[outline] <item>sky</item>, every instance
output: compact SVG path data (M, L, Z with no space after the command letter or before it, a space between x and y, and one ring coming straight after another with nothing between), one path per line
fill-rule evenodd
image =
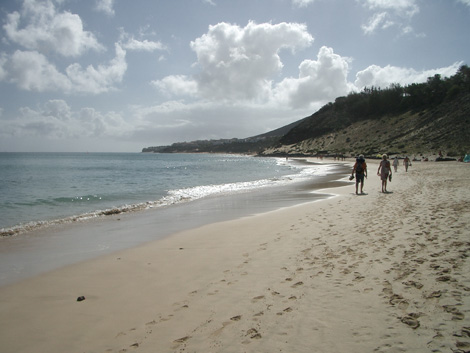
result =
M385 88L397 83L403 85L425 81L436 74L446 77L453 75L461 65L470 65L470 0L56 0L2 0L0 4L0 152L140 152L144 147L166 145L176 142L211 139L244 138L268 132L311 115L328 102L371 86Z

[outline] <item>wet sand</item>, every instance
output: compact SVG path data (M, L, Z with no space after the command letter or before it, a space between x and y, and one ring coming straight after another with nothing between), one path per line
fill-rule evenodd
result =
M4 352L334 352L463 352L470 350L470 193L470 166L459 163L414 163L407 174L402 168L394 175L387 194L381 193L375 162L369 162L369 177L366 181L365 195L356 196L352 185L329 190L335 197L234 220L219 222L180 232L169 237L60 269L0 288L0 346ZM78 296L84 296L85 300L76 302Z

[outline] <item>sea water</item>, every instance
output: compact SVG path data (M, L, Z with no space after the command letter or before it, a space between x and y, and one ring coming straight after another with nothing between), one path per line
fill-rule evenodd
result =
M318 189L339 185L331 181L343 178L348 171L342 164L314 164L298 159L270 158L236 155L202 154L104 153L0 153L0 286L2 286L65 266L140 245L189 229L216 222L249 216L328 197L318 193ZM224 241L222 234L217 241Z
M226 195L296 182L327 173L327 167L292 163L283 158L256 157L239 155L205 154L112 153L0 153L0 234L5 235L12 235L54 224L73 222L124 212L138 211L144 209L168 206L216 195Z

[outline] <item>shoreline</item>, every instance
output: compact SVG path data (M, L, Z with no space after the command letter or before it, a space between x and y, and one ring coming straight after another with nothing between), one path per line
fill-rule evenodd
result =
M343 185L338 180L346 169L340 164L327 162L323 164L335 170L324 176L315 176L311 180L291 183L286 185L266 187L227 195L215 195L188 202L107 216L69 223L57 224L14 236L1 238L0 257L0 287L68 265L136 246L180 232L207 224L244 217L314 200L326 196L315 192L316 189L323 188L327 185ZM292 163L305 163L295 161Z
M370 169L365 184L365 196L355 196L353 185L318 192L333 193L334 197L233 220L214 223L181 232L153 242L56 270L0 289L0 342L4 351L31 352L45 351L52 352L183 352L258 352L262 351L305 352L389 352L468 351L470 347L470 243L468 239L470 220L468 188L468 166L461 164L446 165L445 173L433 163L415 163L407 174L402 170L394 175L388 194L382 194L373 161L367 161ZM80 302L75 301L82 294L86 299Z
M84 223L96 220L98 221L110 216L132 214L151 209L159 209L187 203L189 201L193 201L243 192L255 191L259 188L283 187L274 183L271 185L266 181L282 181L283 177L292 180L292 175L282 175L284 176L255 180L228 182L224 184L203 184L184 187L169 188L160 198L150 200L147 198L134 202L123 202L115 204L106 208L90 208L83 212L64 214L61 216L53 216L28 220L14 224L0 227L0 238L21 235L27 233L35 232L64 225ZM300 176L302 168L294 167L294 165L329 165L333 166L336 163L324 163L306 162L305 159L293 159L292 167L298 171L293 174L294 178ZM232 192L239 187L237 184L248 184L243 186L238 191ZM202 189L207 189L201 192L197 191L195 195L191 190ZM215 186L221 187L218 189L209 190ZM173 195L176 190L180 194ZM280 158L271 158L275 160Z

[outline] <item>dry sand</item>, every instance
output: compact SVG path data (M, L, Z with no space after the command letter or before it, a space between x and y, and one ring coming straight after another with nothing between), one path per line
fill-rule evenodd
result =
M332 190L337 195L329 199L242 219L214 224L181 233L143 246L64 268L0 289L0 352L38 352L286 352L468 352L470 348L470 201L470 166L454 162L444 163L414 163L407 174L401 165L389 187L390 194L380 194L380 181L376 174L377 164L369 163L369 177L365 185L366 196L355 196L353 185ZM84 295L86 300L77 303L77 297Z

